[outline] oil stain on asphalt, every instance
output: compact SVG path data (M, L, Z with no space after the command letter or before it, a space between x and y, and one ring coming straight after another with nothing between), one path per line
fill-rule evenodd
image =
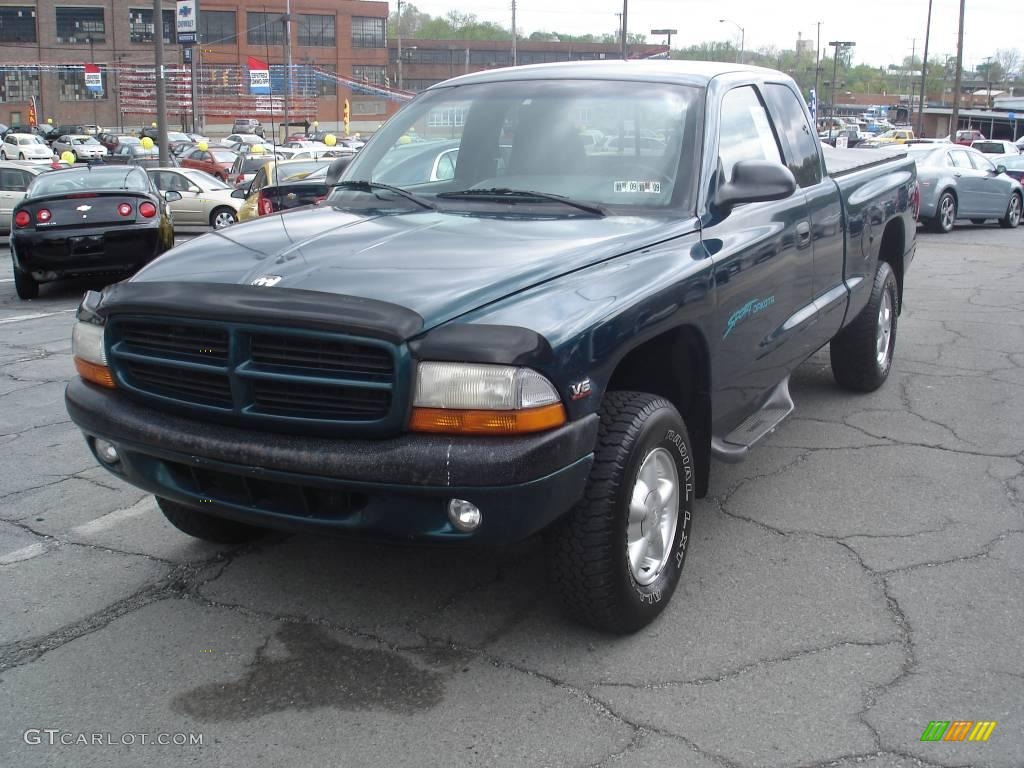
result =
M275 634L287 653L280 658L272 658L261 648L241 679L234 682L205 684L179 695L172 702L173 710L204 722L242 721L285 710L309 710L323 707L351 710L381 709L402 714L409 714L435 707L443 697L444 688L441 674L414 667L404 656L392 651L352 647L333 638L321 627L310 624L283 624Z

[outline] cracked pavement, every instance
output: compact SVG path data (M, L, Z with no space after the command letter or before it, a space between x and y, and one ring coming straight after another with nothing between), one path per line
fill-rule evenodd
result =
M696 507L690 553L675 599L658 621L632 638L609 637L574 626L561 617L545 578L542 547L534 540L496 553L426 550L277 534L241 548L192 541L166 523L149 497L98 468L62 407L63 386L70 374L70 313L86 283L51 285L36 302L18 302L10 282L0 283L0 627L0 766L343 766L692 766L699 768L1024 766L1024 272L1022 232L962 226L949 236L921 234L899 327L895 365L889 382L873 395L844 394L832 382L826 353L818 353L792 376L796 413L739 465L714 464L710 495ZM202 733L202 746L26 744L22 733L31 728L90 734ZM998 724L987 744L919 741L930 720L996 720Z

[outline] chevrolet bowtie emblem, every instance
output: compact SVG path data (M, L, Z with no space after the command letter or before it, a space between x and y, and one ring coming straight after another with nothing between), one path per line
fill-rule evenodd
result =
M90 210L92 206L85 204L84 204L77 207L76 210L82 212L86 212Z

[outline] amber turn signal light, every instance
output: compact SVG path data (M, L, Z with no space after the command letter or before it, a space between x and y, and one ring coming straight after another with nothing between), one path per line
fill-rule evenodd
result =
M102 387L112 389L116 387L111 373L108 367L86 361L77 357L73 360L78 373L83 380L90 382Z
M410 426L411 431L449 434L500 435L529 434L557 427L567 422L565 411L560 402L536 408L519 410L466 410L417 407L413 408Z

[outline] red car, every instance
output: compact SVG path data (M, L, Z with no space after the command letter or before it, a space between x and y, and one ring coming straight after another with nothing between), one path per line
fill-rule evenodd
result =
M232 166L237 156L235 152L229 149L218 147L211 147L205 150L197 148L187 152L180 158L180 167L192 168L204 171L217 178L226 181Z
M974 129L962 130L957 131L956 136L955 143L961 145L970 146L975 140L985 140L986 138L980 130Z

